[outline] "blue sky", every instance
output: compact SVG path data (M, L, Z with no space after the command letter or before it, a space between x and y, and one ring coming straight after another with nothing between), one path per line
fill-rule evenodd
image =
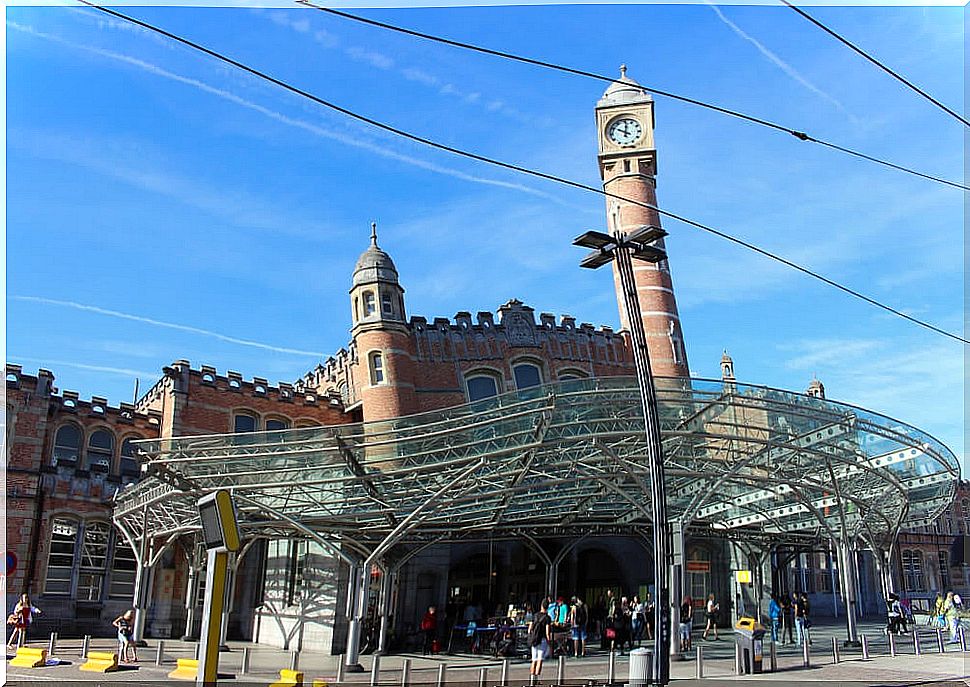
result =
M176 358L290 382L348 342L350 273L376 219L381 243L397 262L410 314L437 317L495 309L510 298L596 324L619 325L610 274L580 271L572 237L604 223L603 198L445 155L367 128L167 41L81 8L7 8L7 360L54 370L59 388L129 401L136 376L147 385ZM740 110L943 177L963 179L962 126L785 8L698 6L558 6L360 10L361 14L592 71L614 75L622 62L639 82ZM869 164L759 127L658 97L656 108L660 206L740 236L954 332L963 327L963 198L960 191ZM351 109L448 144L596 185L594 108L604 84L411 39L305 9L130 8L128 12L207 45ZM963 346L846 297L812 280L682 224L667 220L669 252L693 374L716 377L722 349L730 351L740 380L800 390L817 374L830 396L897 417L932 433L963 455ZM963 8L824 8L812 12L958 110L963 106Z

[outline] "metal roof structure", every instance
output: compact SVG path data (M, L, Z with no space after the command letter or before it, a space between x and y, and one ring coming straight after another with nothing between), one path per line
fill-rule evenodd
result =
M244 535L252 537L310 537L348 560L392 558L396 547L463 539L565 537L632 532L650 528L650 490L644 461L644 425L636 380L627 376L572 380L524 390L452 408L380 422L241 434L194 436L139 442L147 477L116 495L114 519L131 542L174 537L201 529L195 504L200 495L222 488L233 491ZM930 523L951 503L960 474L958 460L943 444L912 426L859 408L787 391L715 380L657 379L670 519L696 529L784 541L803 534L871 542L892 540L900 528Z

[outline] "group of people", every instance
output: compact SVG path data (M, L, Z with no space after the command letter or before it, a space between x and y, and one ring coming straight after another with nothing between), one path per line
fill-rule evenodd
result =
M768 612L771 625L771 636L772 642L778 643L780 635L782 645L789 644L796 644L801 645L805 642L811 645L811 612L809 599L805 593L794 592L790 596L786 594L771 594Z
M961 596L949 590L945 596L941 593L937 593L931 620L939 629L948 630L950 641L955 642L959 641L959 631L961 623L961 616L964 610ZM889 619L892 625L892 608ZM898 596L895 600L898 604Z
M35 616L43 614L41 610L32 604L28 594L23 594L7 618L7 624L13 628L7 643L7 650L12 651L27 643L27 631ZM119 645L119 661L123 663L137 663L137 650L134 638L134 614L133 610L128 610L113 621L112 625L116 628Z

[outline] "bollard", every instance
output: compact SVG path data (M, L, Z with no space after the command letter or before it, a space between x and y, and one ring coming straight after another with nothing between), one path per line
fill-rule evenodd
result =
M48 657L56 655L57 633L55 632L51 632L50 636L48 648Z
M945 643L943 635L943 632L941 628L936 628L937 647L939 653L945 653Z
M959 629L960 642L961 646L961 651L966 652L967 650L967 645L966 641L965 628L961 625Z
M401 687L409 687L410 683L411 661L410 659L403 659L402 663L401 682Z
M444 687L445 683L446 675L446 664L440 664L438 670L437 683L437 687Z
M336 671L335 682L339 684L344 682L345 678L345 655L342 654L338 656L337 670Z
M704 675L703 647L699 645L696 649L695 660L696 666L696 670L695 674L697 679L702 679Z
M530 683L529 681L530 687L531 687L537 684L538 680L538 676L530 673Z
M89 650L91 637L90 635L84 635L82 642L82 645L80 655L81 658L87 658Z
M501 687L507 687L508 685L509 672L510 664L510 659L504 659L502 664L501 679Z
M156 666L160 666L163 664L164 652L164 640L159 640L157 646L154 665Z
M921 648L918 634L918 630L914 628L912 632L912 636L914 651L915 656L921 656Z
M479 687L487 687L487 671L488 671L487 667L482 667L479 672Z
M832 637L833 663L837 665L840 661L839 645L837 637Z
M811 659L810 654L810 646L806 636L803 633L803 640L802 644L803 654L803 668L810 668L811 663L810 662Z
M194 649L194 658L195 660L199 660L200 654L200 648L201 648L199 643L196 643Z
M741 651L740 647L736 642L735 647L735 653L734 657L735 661L735 675L743 675L743 668Z
M616 683L616 654L615 650L611 650L609 654L607 684L612 685Z
M892 632L888 632L888 638L891 658L896 656L896 647L895 636Z
M777 646L775 642L771 642L770 646L769 657L769 666L771 672L777 672Z
M557 685L564 685L565 683L566 659L565 655L560 655L558 659ZM481 687L485 687L483 684Z
M868 637L864 634L860 635L862 650L862 656L863 660L869 660L870 656Z
M250 669L251 654L251 650L248 646L243 648L241 663L240 674L247 674Z
M379 684L380 666L381 656L376 654L372 656L373 658L371 673L370 682L371 687L375 687Z

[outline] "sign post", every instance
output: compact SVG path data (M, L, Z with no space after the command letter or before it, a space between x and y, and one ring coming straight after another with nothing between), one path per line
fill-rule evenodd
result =
M238 551L240 541L235 511L230 494L224 490L219 490L200 499L198 505L203 532L203 540L207 551L206 584L199 652L198 687L203 687L216 684L223 609L225 598L229 552Z

